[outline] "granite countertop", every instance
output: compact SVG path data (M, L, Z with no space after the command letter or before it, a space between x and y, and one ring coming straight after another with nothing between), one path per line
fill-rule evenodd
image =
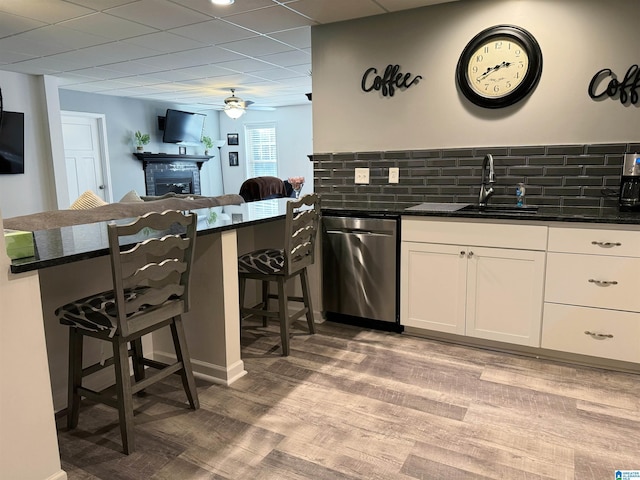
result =
M107 227L107 222L94 223L41 230L33 232L35 252L35 256L13 260L11 266L11 273L20 273L102 256L109 254ZM271 221L286 217L286 204L290 199L275 199L234 205L228 205L191 210L198 214L198 236L220 232ZM121 219L117 223L126 223L132 219Z
M461 209L468 204L426 203L416 205L379 203L365 203L337 205L332 201L330 206L322 206L322 215L391 217L410 216L459 218L476 219L494 219L529 222L576 222L605 224L640 225L640 212L621 212L616 208L593 209L582 213L577 213L574 208L565 210L557 207L539 207L535 213L523 213L514 209L507 211L486 211L482 212ZM105 255L109 253L106 222L72 226L34 232L34 240L36 256L12 261L11 273L20 273ZM271 221L284 217L286 213L286 203L292 199L286 198L192 210L199 215L198 228L198 235L205 235Z
M493 210L490 203L488 211L466 210L462 207L473 208L472 204L440 203L427 203L412 205L405 205L358 203L359 204L322 206L323 215L352 216L356 215L375 216L418 216L481 219L494 219L545 222L575 222L613 224L640 225L640 212L621 212L617 207L593 208L580 210L575 208L549 207L539 206L534 214L527 208L520 211L514 206L494 205L497 209L504 207L509 209L505 211Z

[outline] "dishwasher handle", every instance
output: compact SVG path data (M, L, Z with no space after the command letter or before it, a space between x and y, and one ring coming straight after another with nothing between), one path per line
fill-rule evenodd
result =
M342 229L340 230L326 230L326 234L349 235L360 235L381 236L392 236L395 234L391 231L377 231L358 229Z

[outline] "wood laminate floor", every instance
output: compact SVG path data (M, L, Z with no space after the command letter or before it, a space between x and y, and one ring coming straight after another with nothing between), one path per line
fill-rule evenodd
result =
M281 357L276 329L242 328L243 357L248 374L229 387L198 381L201 409L190 411L178 377L149 388L145 398L135 398L137 451L128 456L122 454L116 412L109 407L83 402L78 429L67 431L61 418L58 433L62 464L70 479L149 479L160 480L225 479L331 480L340 479L545 479L612 480L616 469L640 469L640 376L569 365L326 322L318 326L317 335L297 335L291 340L292 356Z

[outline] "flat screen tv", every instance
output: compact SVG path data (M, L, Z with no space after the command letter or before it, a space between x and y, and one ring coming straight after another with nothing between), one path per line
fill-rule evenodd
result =
M0 174L24 174L24 113L5 111L0 112Z
M206 115L170 109L167 109L165 118L163 138L163 143L172 143L190 145L200 145Z

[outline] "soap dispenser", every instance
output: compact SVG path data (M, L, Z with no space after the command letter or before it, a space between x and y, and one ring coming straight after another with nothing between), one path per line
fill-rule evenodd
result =
M526 191L524 183L518 183L516 190L516 206L519 207L524 207L525 205L525 193Z

